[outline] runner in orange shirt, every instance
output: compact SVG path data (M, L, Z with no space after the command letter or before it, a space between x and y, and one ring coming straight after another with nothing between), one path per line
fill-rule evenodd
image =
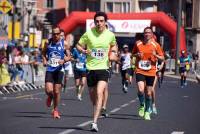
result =
M164 60L164 56L161 48L158 44L153 38L153 32L151 28L152 27L146 27L144 30L144 39L142 40L137 41L133 49L133 55L136 56L136 71L135 69L136 76L136 80L138 87L138 95L140 103L139 112L139 116L144 117L145 120L151 120L150 116L150 112L149 112L152 100L152 95L151 97L152 89L153 85L156 74L156 63L158 59L163 60ZM145 94L145 98L144 96Z

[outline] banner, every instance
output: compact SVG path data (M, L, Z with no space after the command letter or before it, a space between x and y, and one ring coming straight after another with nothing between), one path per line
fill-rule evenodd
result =
M144 28L151 25L151 20L108 20L107 24L110 31L111 30L112 32L123 33L143 33ZM88 19L87 21L86 19L86 29L88 30L93 27L95 26L94 21L92 19Z

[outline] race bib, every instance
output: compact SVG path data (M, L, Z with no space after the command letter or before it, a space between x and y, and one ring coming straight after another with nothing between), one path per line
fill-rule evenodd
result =
M151 68L151 62L147 60L140 60L139 63L139 68L143 70L150 70Z
M50 65L52 67L58 67L59 65L59 60L61 59L52 58L50 60L49 58L48 65Z
M79 69L84 69L84 63L79 62L77 63L76 64L76 68Z
M103 59L105 56L105 50L100 48L98 49L92 49L91 56L94 58L99 59Z

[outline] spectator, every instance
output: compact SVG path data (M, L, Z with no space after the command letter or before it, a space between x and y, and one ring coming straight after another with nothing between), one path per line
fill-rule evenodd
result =
M23 59L25 62L25 58L24 57L22 58L23 52L21 50L17 51L15 58L14 56L14 61L19 75L20 79L21 82L23 79L24 71L22 67L22 62L23 64L22 59Z
M15 65L14 58L16 56L14 56L16 52L16 51L15 47L14 49L11 49L9 53L8 51L9 55L8 53L8 72L9 72L11 76L11 80L12 82L15 81L18 74L18 71Z
M27 53L21 50L20 53L21 58L21 62L22 70L24 71L23 76L23 78L21 80L23 79L24 81L28 81L28 79L30 75L30 70L31 70L30 66L29 57Z
M5 65L6 61L7 63L6 57L6 53L5 49L0 49L0 85L5 85L10 82L10 77L7 69Z

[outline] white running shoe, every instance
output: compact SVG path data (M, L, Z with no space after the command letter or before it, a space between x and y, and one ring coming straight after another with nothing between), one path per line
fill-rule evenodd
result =
M91 126L91 131L96 132L98 132L98 128L96 123L92 123Z
M77 98L79 101L82 101L82 99L81 95L78 95Z
M155 105L153 105L152 108L152 113L156 115L158 114L157 111L157 109Z

